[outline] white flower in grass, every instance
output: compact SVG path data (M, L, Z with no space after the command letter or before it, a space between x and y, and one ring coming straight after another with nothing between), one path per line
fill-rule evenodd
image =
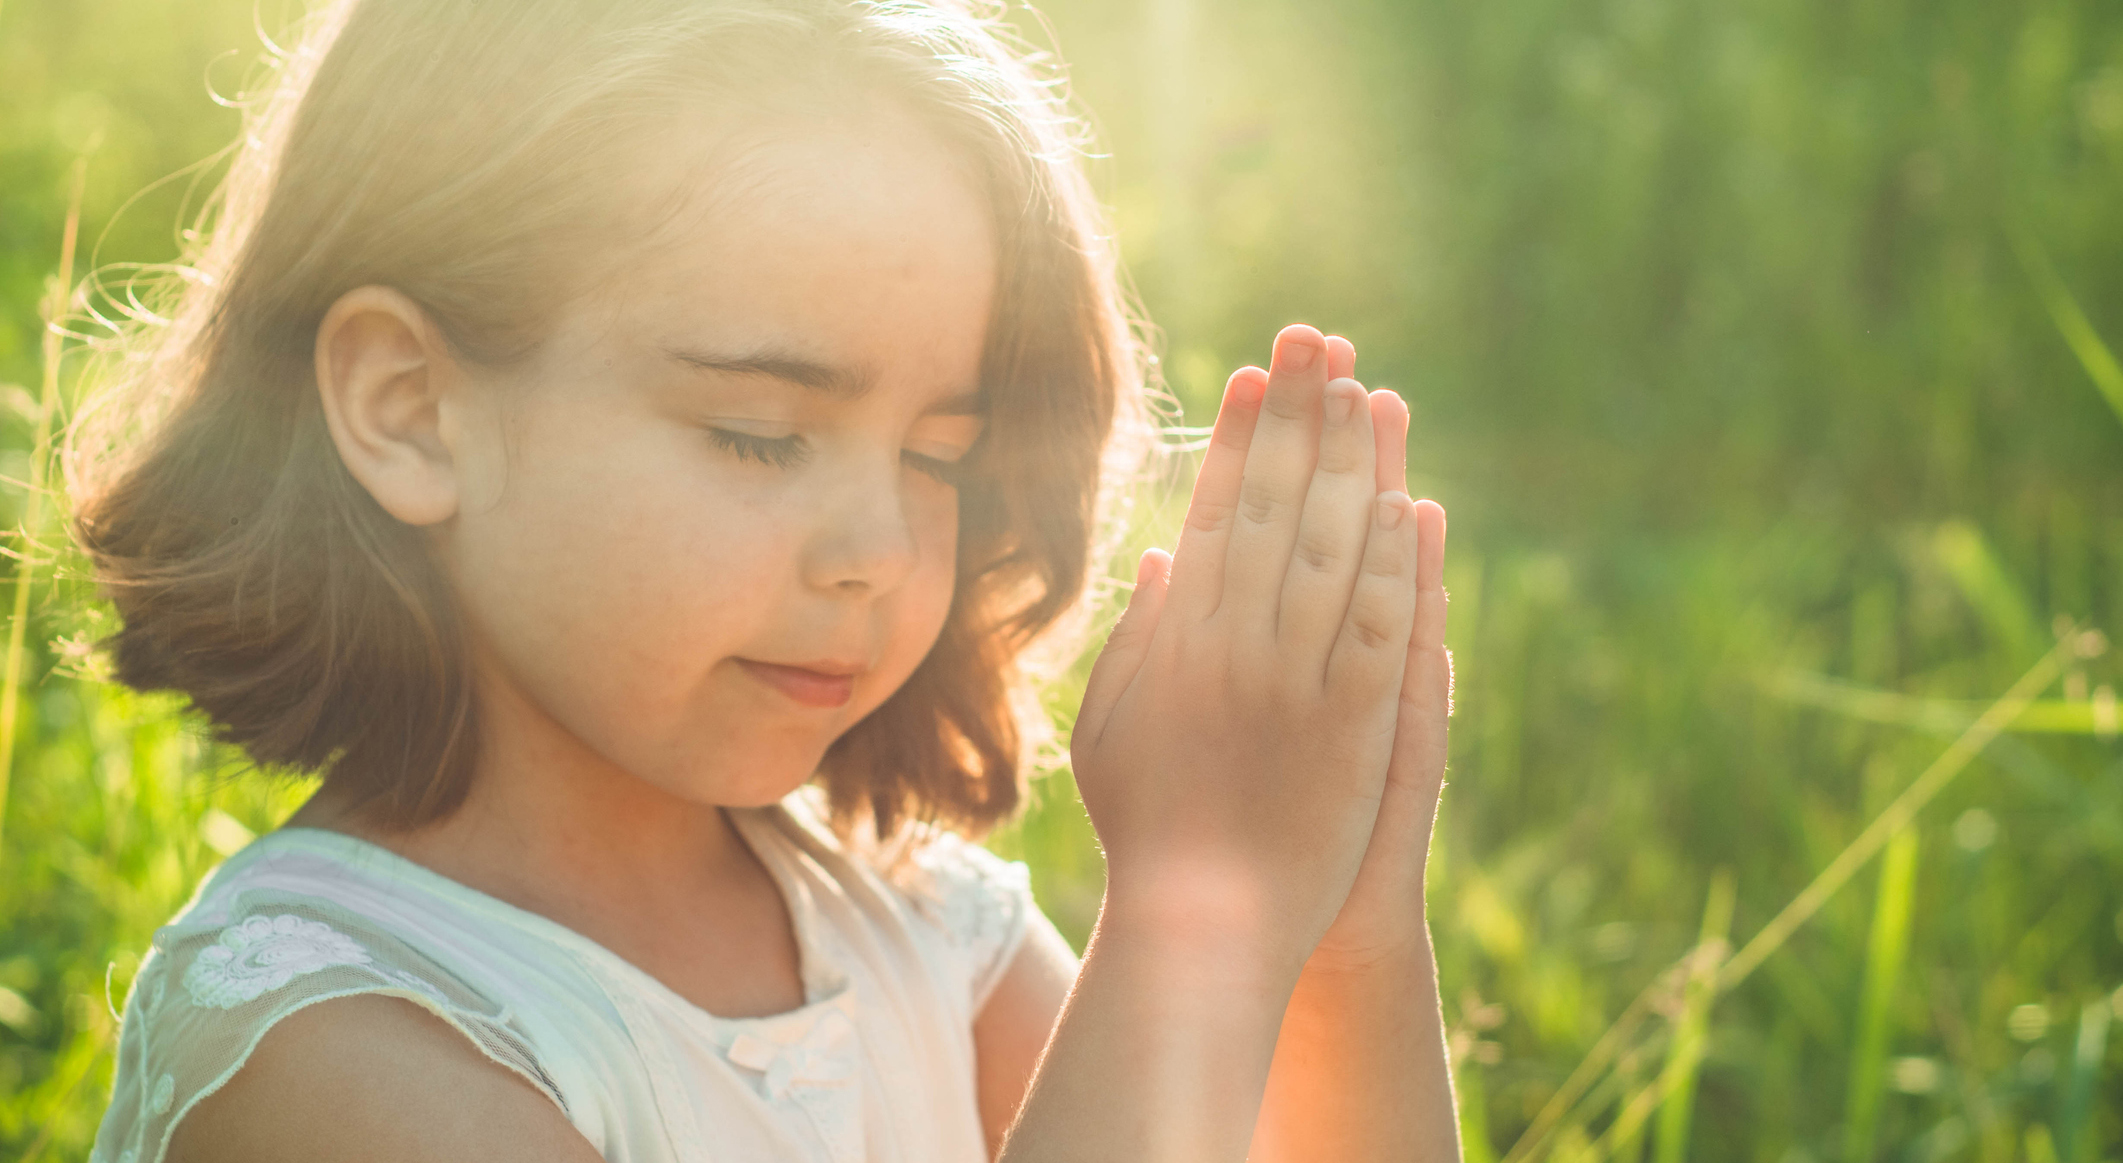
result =
M296 977L327 968L370 963L371 957L357 942L324 923L286 914L274 917L254 916L223 930L217 942L203 949L184 974L184 985L194 1004L227 1010L283 986Z

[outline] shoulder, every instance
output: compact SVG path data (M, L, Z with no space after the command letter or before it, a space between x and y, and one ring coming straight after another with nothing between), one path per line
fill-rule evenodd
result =
M994 938L1000 929L1020 926L1032 907L1029 872L1024 862L1007 860L979 845L951 832L938 832L917 840L905 859L903 869L896 878L903 891L924 905L944 926L955 940L971 942Z
M954 950L966 961L973 977L973 1004L977 1010L993 989L1040 914L1032 894L1027 866L1022 861L1009 861L957 835L945 832L925 838L912 854L901 884Z
M450 1087L504 1103L521 1092L543 1105L536 1114L568 1124L566 1103L540 1058L534 1037L488 987L477 960L419 939L421 898L413 885L379 879L372 870L333 866L330 850L263 840L218 869L180 914L158 932L126 999L113 1097L97 1137L97 1163L159 1163L177 1143L193 1143L193 1158L246 1158L244 1141L220 1137L234 1124L266 1134L333 1125L354 1136L360 1112L392 1112L417 1126L425 1121L415 1095L400 1094L409 1079L423 1086L445 1079ZM328 1117L319 1104L345 1104L344 1117ZM321 1148L303 1155L335 1157Z
M246 1061L227 1083L201 1101L175 1129L166 1158L176 1163L291 1159L512 1160L563 1163L599 1158L550 1099L517 1075L496 1065L439 1016L397 997L368 994L336 997L289 1014L266 1031Z

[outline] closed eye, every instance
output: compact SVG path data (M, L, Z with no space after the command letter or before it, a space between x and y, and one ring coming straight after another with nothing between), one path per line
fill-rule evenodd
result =
M966 474L965 466L960 461L949 461L909 451L903 451L902 460L911 467L955 488L960 484Z
M808 449L800 436L794 434L777 438L768 438L721 428L706 428L710 440L742 461L747 461L765 464L781 469L793 468L803 463L808 455Z
M917 423L901 456L904 463L954 488L961 486L969 475L969 462L980 444L986 428L985 416L977 412L927 415Z

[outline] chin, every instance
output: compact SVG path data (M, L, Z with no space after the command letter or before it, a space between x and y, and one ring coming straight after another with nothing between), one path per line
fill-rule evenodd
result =
M809 781L816 774L824 756L824 748L797 754L772 752L731 757L727 754L712 770L693 772L693 778L680 783L684 797L700 803L735 808L762 807L774 804Z

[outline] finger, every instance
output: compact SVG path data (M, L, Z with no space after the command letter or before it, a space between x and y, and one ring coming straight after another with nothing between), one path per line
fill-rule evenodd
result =
M1384 389L1369 393L1373 429L1376 437L1377 487L1380 492L1401 491L1406 490L1406 455L1409 412L1406 404L1397 393Z
M1433 814L1447 759L1447 721L1452 711L1452 660L1444 641L1447 595L1442 582L1446 523L1444 510L1432 500L1415 502L1416 549L1415 610L1404 670L1393 757L1389 769L1389 800L1397 789L1405 789L1409 811Z
M1221 597L1225 557L1248 453L1268 381L1268 372L1251 366L1239 369L1229 379L1173 559L1168 603L1176 615L1199 620L1214 612Z
M1447 526L1445 510L1435 501L1426 499L1415 503L1416 525L1418 536L1418 570L1416 576L1418 599L1418 616L1410 646L1411 650L1443 651L1445 644L1447 595L1443 583L1443 568Z
M1329 335L1324 338L1328 355L1328 375L1330 379L1355 378L1356 353L1353 344L1347 339L1337 335Z
M1273 616L1299 526L1305 494L1316 463L1321 419L1321 397L1327 380L1324 338L1312 327L1295 323L1278 334L1267 388L1248 452L1225 556L1223 595L1216 609Z
M1419 522L1413 504L1404 492L1381 493L1368 508L1371 526L1362 561L1337 640L1326 664L1326 688L1336 702L1357 711L1382 695L1390 696L1401 691L1417 600Z
M1160 548L1147 549L1139 560L1136 582L1126 609L1111 632L1088 678L1078 718L1080 726L1095 740L1112 708L1140 670L1148 651L1167 593L1172 557Z
M1341 630L1363 557L1378 492L1374 462L1376 445L1366 393L1354 380L1330 381L1324 392L1324 419L1314 474L1306 492L1298 534L1289 559L1276 618L1278 646L1305 660L1311 674L1320 674Z

